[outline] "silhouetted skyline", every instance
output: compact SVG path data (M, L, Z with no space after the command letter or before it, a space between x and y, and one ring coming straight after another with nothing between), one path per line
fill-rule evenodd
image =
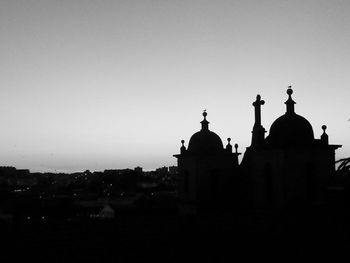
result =
M206 108L210 113L211 127L223 138L229 137L243 149L250 145L253 118L251 100L259 93L265 101L261 118L262 125L268 130L274 119L284 113L284 105L279 102L289 84L299 96L295 109L311 121L317 139L322 133L321 126L326 124L331 143L338 143L344 146L337 151L336 159L350 156L349 119L350 77L347 71L350 66L349 45L350 3L346 1L184 1L75 1L4 1L0 3L0 31L2 38L0 45L0 160L0 164L39 171L77 171L142 166L145 170L175 164L172 154L178 149L178 143L198 128L198 114Z

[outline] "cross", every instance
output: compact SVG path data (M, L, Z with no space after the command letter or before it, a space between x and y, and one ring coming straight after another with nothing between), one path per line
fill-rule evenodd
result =
M255 125L261 125L261 105L264 105L265 103L265 101L263 100L261 100L261 96L259 95L257 95L256 100L257 101L253 102L253 105L255 109Z

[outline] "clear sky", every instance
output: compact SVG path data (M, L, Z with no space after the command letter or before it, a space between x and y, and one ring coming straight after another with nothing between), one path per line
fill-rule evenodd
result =
M29 168L33 171L59 171L98 170L141 166L148 169L177 164L172 155L179 152L180 140L188 141L191 135L199 130L202 110L207 109L210 126L224 141L230 136L233 143L238 143L242 152L250 143L254 114L252 104L258 92L266 102L262 110L262 122L267 131L275 119L285 112L286 89L289 84L293 86L297 113L307 118L313 126L316 138L322 134L321 125L326 124L331 143L344 145L337 153L337 159L350 156L350 73L350 1L331 0L221 1L125 0L101 1L77 0L2 0L0 7L0 165Z

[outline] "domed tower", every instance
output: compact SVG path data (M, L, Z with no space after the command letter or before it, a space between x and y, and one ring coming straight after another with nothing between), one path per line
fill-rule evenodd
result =
M291 96L293 94L293 90L289 86L287 93L289 97L287 101L285 102L286 106L286 113L274 121L270 129L269 135L267 138L267 143L275 147L303 147L312 145L314 141L314 134L313 129L311 125L308 120L301 116L295 113L294 106L296 104L293 100Z
M224 147L222 142L219 136L215 133L209 130L209 123L206 119L207 113L208 112L204 111L203 114L204 119L201 122L201 130L192 135L189 142L188 147L188 152L193 154L204 155L208 155L217 154L223 151Z
M249 182L253 204L258 205L279 206L294 202L306 202L315 203L324 202L328 181L335 168L335 151L341 145L329 145L328 136L325 131L327 126L322 126L323 132L320 139L315 139L312 126L308 120L301 116L295 113L295 102L292 98L293 91L290 85L287 91L288 97L286 103L286 113L274 121L269 130L269 134L265 139L260 135L258 140L252 138L252 144L245 153L242 163L243 169ZM253 127L253 138L255 136Z
M230 200L232 196L233 180L234 175L238 166L238 157L240 153L237 152L238 145L235 145L235 153L232 152L232 146L230 143L231 139L228 137L228 143L225 149L219 136L215 133L209 130L209 123L206 118L208 113L204 110L203 115L204 119L201 122L201 130L193 134L189 141L187 150L184 144L184 140L181 141L182 145L180 149L180 154L174 155L178 161L179 178L178 183L178 189L179 197L183 205L196 210L203 208L211 208L220 206L227 203L226 201Z

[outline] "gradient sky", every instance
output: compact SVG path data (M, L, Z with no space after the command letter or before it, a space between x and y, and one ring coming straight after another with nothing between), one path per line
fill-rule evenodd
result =
M34 171L60 171L99 170L140 166L149 169L176 164L176 160L172 155L179 152L180 140L185 139L187 145L190 136L200 128L202 110L207 109L210 126L224 141L230 136L233 143L238 143L242 152L250 143L254 114L252 104L258 92L266 102L262 110L262 124L268 131L273 121L285 112L286 89L289 84L293 86L297 113L307 118L313 126L316 138L322 134L321 125L326 124L331 143L344 145L337 153L337 159L350 156L350 86L350 1L329 0L299 1L218 1L130 0L120 1L56 0L2 0L0 4L0 165L28 168Z

